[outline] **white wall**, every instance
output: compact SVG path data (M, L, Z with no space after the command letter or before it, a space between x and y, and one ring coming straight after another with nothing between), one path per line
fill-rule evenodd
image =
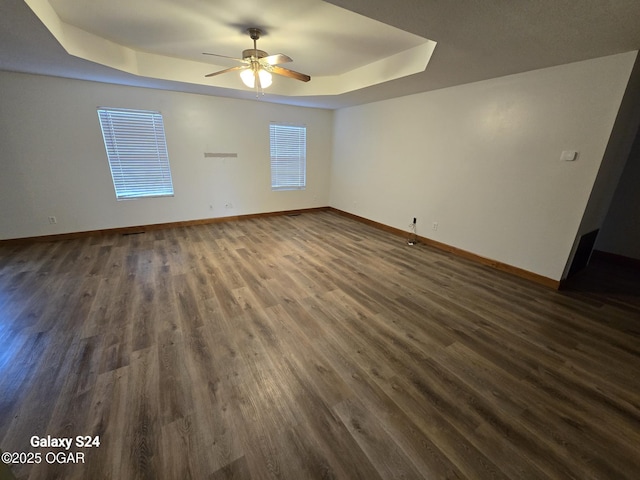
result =
M415 216L420 235L554 279L560 279L589 199L636 55L632 52L623 54L334 111L321 110L21 74L0 72L1 107L0 112L0 239L13 238L330 205L404 230ZM116 201L97 118L97 106L160 110L164 117L176 197L141 200ZM269 183L268 122L274 120L308 125L308 186L305 191L271 192ZM238 159L205 159L203 152L238 152ZM579 150L577 162L560 162L561 150ZM55 215L59 223L50 226L46 217ZM437 231L431 229L432 222L440 223Z
M557 280L561 277L597 174L636 55L632 52L561 66L340 110L335 113L333 166L331 172L331 206L398 228L406 229L413 217L418 217L417 234ZM562 150L578 150L579 156L576 162L559 161ZM432 222L439 222L438 231L432 230Z
M246 101L23 74L0 72L1 107L0 112L0 239L25 237L91 230L325 206L329 204L329 189L333 115L332 111L270 104L262 101ZM175 197L116 201L96 111L98 106L159 110L163 113L175 193ZM270 188L269 121L305 124L308 129L307 188L303 191L272 192ZM238 159L204 158L204 152L237 152ZM57 225L48 224L48 215L57 217Z

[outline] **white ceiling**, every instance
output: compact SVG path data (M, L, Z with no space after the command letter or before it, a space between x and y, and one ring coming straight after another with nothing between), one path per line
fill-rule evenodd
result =
M239 98L254 98L253 92L236 88L234 74L223 75L208 83L202 81L200 68L210 68L206 73L234 65L211 57L203 60L200 52L205 51L236 57L253 44L244 31L247 27L260 26L267 33L258 43L258 47L271 53L285 53L295 60L286 67L312 75L312 81L307 84L279 77L280 90L267 90L264 101L328 108L338 108L633 50L640 50L640 0L537 0L533 2L514 2L495 0L404 0L400 2L385 0L197 0L28 0L51 9L62 23L90 32L93 38L114 42L145 54L147 58L187 62L199 72L195 81L188 68L176 68L178 82L164 75L136 75L138 67L126 71L108 66L67 53L51 32L63 36L47 18L47 28L23 0L2 0L0 20L0 69ZM438 43L430 60L420 51L423 67L398 73L400 69L383 63L367 72L367 78L392 70L392 75L370 86L353 81L342 95L339 90L323 90L323 81L343 76L350 70L424 45L428 38ZM297 90L286 90L294 82Z
M247 27L259 27L264 31L257 47L272 53L285 53L294 59L292 66L312 76L337 75L422 44L425 39L320 0L228 0L179 2L174 0L154 0L152 9L148 8L150 0L48 0L62 21L139 51L202 62L214 63L217 59L201 56L204 51L240 58L243 49L253 48L252 41L246 32Z
M95 0L25 0L28 5L70 55L143 77L210 86L246 93L238 74L209 77L205 75L239 66L238 62L231 59L201 54L206 51L241 59L243 50L254 46L246 27L256 27L264 31L257 46L274 54L284 52L295 59L292 67L313 76L312 83L303 85L298 81L280 76L268 90L270 96L334 96L424 71L432 54L435 42L368 18L320 0L245 0L241 2L234 0L191 0L185 3L169 0ZM345 41L344 32L347 28L349 41Z

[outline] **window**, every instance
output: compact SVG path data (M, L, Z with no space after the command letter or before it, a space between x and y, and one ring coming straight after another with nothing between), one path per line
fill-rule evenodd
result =
M305 189L306 183L306 127L289 125L270 124L271 180L272 190L301 190Z
M134 110L98 108L98 114L117 199L126 199L146 197L174 196L162 116L159 112Z

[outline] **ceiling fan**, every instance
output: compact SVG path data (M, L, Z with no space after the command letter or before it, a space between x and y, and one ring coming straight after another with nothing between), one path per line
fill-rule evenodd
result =
M280 64L290 62L293 60L285 54L279 54L269 55L267 52L257 49L257 41L263 33L259 28L250 28L246 30L253 41L253 49L247 49L243 51L241 59L212 53L204 53L202 54L226 58L242 63L241 65L208 74L204 77L210 77L233 71L240 71L240 75L244 84L250 88L256 88L256 94L271 85L272 81L272 73L283 76L306 82L310 81L311 77L307 75L279 66Z

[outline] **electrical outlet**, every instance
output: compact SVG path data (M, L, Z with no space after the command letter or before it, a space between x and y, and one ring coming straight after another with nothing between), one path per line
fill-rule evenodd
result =
M438 230L438 226L439 226L438 222L433 222L432 227L433 230L436 231Z
M49 216L48 218L49 224L57 224L57 220L55 216Z
M413 224L415 225L417 223L417 219L415 216L413 219Z

